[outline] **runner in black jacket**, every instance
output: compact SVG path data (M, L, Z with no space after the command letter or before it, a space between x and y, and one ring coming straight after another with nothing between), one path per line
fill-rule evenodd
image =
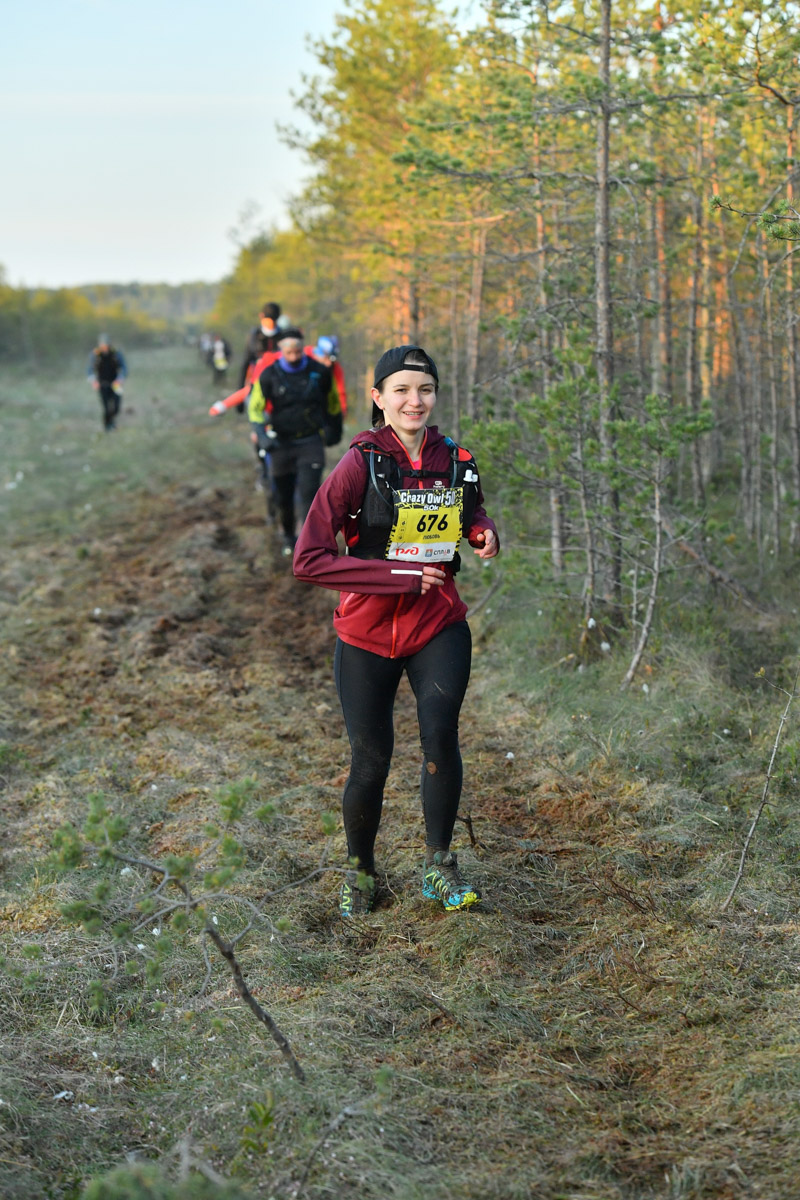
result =
M101 334L98 339L98 343L90 356L87 371L87 379L99 394L103 407L103 420L105 431L116 428L116 420L121 408L123 383L127 374L127 366L122 352L112 346L106 334Z
M342 422L338 391L334 386L330 369L304 353L302 330L289 328L278 334L280 357L263 371L253 386L248 399L248 414L253 428L263 430L264 446L268 454L270 478L282 528L283 553L291 556L296 542L297 518L301 524L320 485L324 464L324 447L340 441ZM300 513L295 512L295 490L299 493Z

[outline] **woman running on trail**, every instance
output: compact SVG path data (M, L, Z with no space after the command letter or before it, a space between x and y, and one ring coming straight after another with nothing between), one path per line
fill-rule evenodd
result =
M422 880L422 895L440 901L447 910L464 909L480 901L481 892L462 878L450 847L462 786L462 764L458 739L458 720L470 673L471 635L453 577L459 566L458 546L463 535L481 559L492 559L500 550L496 528L485 512L476 465L471 455L427 423L435 406L438 384L437 366L420 346L405 345L386 350L376 365L372 392L372 430L358 434L314 498L296 548L293 571L299 579L341 591L333 622L338 636L334 658L335 679L351 746L351 768L342 799L349 860L357 868L346 872L339 905L343 918L370 912L376 895L374 848L393 748L393 712L395 696L404 669L415 694L423 755L421 790L427 845ZM336 538L342 533L348 552L340 556Z

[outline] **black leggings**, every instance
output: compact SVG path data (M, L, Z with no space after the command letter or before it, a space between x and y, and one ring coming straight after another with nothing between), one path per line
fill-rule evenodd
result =
M351 746L351 766L343 797L343 815L349 855L368 873L374 873L374 846L381 816L384 789L394 746L393 711L396 693L404 669L416 698L422 750L421 794L427 846L443 850L449 849L461 792L463 773L458 737L458 718L470 675L471 657L471 634L466 620L445 628L417 653L406 658L387 658L337 640L334 661L335 680Z
M292 538L296 530L295 497L296 491L299 499L299 524L303 522L320 485L324 463L324 446L321 436L315 435L288 442L279 441L269 449L269 469L284 534Z
M103 408L103 421L105 429L109 429L114 428L116 418L119 413L121 405L121 401L119 395L114 390L111 383L101 382L99 387L100 397Z

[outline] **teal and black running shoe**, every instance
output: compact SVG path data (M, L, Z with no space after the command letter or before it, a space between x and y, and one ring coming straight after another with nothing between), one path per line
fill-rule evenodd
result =
M346 873L340 892L340 916L348 919L370 913L374 909L376 882L374 877L361 871L351 870Z
M422 894L427 898L439 900L448 912L467 908L481 901L481 892L464 880L459 871L456 853L438 851L434 854L432 863L425 866L423 871Z

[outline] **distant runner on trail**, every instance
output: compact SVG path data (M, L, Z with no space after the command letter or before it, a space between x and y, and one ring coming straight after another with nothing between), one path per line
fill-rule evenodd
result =
M97 345L90 355L87 368L87 380L98 393L103 407L103 424L106 431L116 428L116 420L121 408L124 381L127 375L127 366L122 352L111 345L107 334L103 333L99 335Z
M214 383L221 383L225 380L231 357L231 347L226 338L219 334L212 335L211 359L212 377Z
M472 455L427 423L435 406L439 380L435 362L417 345L390 348L380 359L374 371L372 429L358 434L316 495L300 535L294 557L294 572L298 579L341 591L333 622L338 636L334 658L334 675L351 747L351 768L342 799L350 869L346 874L340 894L340 914L347 919L373 910L376 889L374 849L394 744L393 713L396 693L404 670L415 694L423 757L421 793L426 832L426 852L422 878L422 896L438 900L449 912L479 903L482 893L463 879L450 846L462 788L462 764L458 739L458 720L470 673L471 637L464 605L455 588L459 543L464 536L481 559L491 559L500 551L497 529L485 512L477 468ZM347 555L339 555L337 534L343 534Z
M277 323L281 315L281 306L274 302L265 302L258 313L258 323L248 334L244 355L240 371L239 384L240 388L253 382L253 367L265 352L277 350L277 337L280 331Z
M248 418L269 463L270 498L274 504L281 524L283 552L289 556L294 550L298 515L302 521L319 487L324 465L324 447L340 441L342 424L338 397L329 368L304 353L302 331L291 327L278 332L279 357L262 371L252 387L248 400ZM295 490L299 493L300 513L295 512Z

